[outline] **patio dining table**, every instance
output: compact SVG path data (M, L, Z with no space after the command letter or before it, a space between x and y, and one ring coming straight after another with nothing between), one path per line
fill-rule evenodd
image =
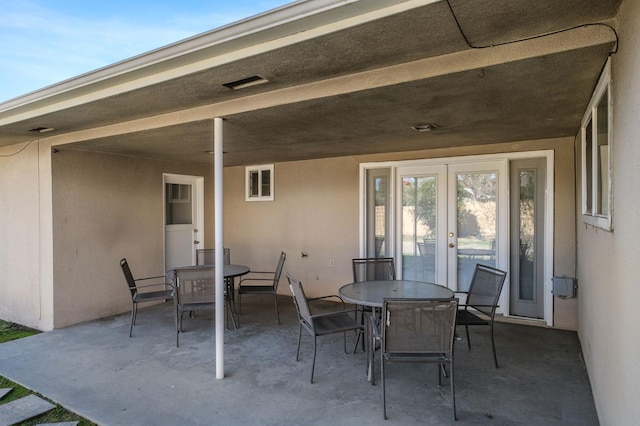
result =
M376 316L376 310L382 308L384 299L391 298L424 299L453 299L456 295L451 289L434 283L410 280L381 280L377 281L366 281L349 283L341 287L338 292L339 296L348 302L358 305L372 307L372 315ZM368 380L374 385L373 363L374 361L374 349L371 344L372 324L367 320L366 332L367 370Z

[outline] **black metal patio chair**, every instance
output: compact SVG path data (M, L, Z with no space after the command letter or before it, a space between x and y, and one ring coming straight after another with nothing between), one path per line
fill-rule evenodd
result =
M343 309L336 311L312 314L307 301L314 300L326 299L334 297L342 301L338 295L325 296L317 298L307 299L300 281L287 274L289 285L298 316L299 333L296 356L296 361L299 360L301 338L303 329L313 336L314 341L313 350L313 356L311 374L311 383L313 383L314 376L317 342L317 337L337 333L343 333L344 352L347 353L346 346L346 331L361 330L363 326L355 319L355 309L344 309L344 302L342 302Z
M465 328L469 351L471 348L469 333L469 326L489 326L495 366L498 369L498 364L495 345L494 332L494 320L500 294L506 278L506 272L487 265L477 264L476 265L468 292L455 292L467 295L465 304L460 306L457 318L457 325L466 327Z
M278 325L280 321L277 298L277 291L284 263L286 259L286 254L283 250L280 255L275 271L252 271L241 279L238 288L238 309L239 317L242 313L242 309L241 304L243 295L273 295ZM265 283L263 284L255 284L257 283Z
M175 296L174 283L168 282L169 278L165 275L139 278L134 277L125 257L119 261L121 267L129 290L131 295L132 307L130 330L129 337L132 337L132 331L136 320L138 303L173 300ZM157 281L154 283L143 285L137 285L140 281ZM153 288L162 288L162 290L147 291Z
M430 363L437 364L438 378L438 385L441 386L443 369L448 366L449 370L448 374L451 391L451 402L454 420L457 420L455 397L454 370L454 340L457 309L458 303L457 299L384 299L381 320L371 316L374 338L380 340L382 393L383 403L383 417L387 419L386 400L386 373L385 364L391 362L414 363Z

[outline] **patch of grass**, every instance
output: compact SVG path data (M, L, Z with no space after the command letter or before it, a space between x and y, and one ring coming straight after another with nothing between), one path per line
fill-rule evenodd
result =
M39 333L39 331L32 329L16 324L0 320L0 343L21 338L26 337Z
M56 406L56 408L48 412L27 421L18 424L24 426L35 425L43 423L48 423L78 421L80 426L93 426L95 424L68 410L51 400L38 393L17 384L1 376L0 377L0 388L10 388L14 389L0 400L0 405L10 402L29 395L33 394L48 401ZM33 335L40 332L35 330L16 324L0 320L0 343L6 342L12 340Z

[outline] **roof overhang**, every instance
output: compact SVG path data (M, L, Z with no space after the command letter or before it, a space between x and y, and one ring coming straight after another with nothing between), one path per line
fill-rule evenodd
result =
M212 118L225 117L225 166L335 156L538 139L575 135L584 110L606 59L617 46L616 34L610 25L621 0L566 1L542 0L533 6L526 0L429 1L343 1L314 0L297 2L258 16L171 45L0 104L0 147L40 138L71 148L194 162L210 162ZM234 91L223 84L256 75L269 82ZM436 123L437 130L418 134L410 128L421 123ZM56 130L35 136L27 130L40 126Z

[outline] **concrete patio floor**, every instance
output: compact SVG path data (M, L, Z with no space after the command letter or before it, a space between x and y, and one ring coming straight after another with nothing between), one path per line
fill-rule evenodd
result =
M598 425L598 420L576 333L505 323L496 324L496 342L500 368L493 367L488 328L481 327L471 331L472 351L468 351L464 337L456 343L455 381L458 422L452 420L449 385L446 379L439 388L434 365L394 364L387 368L387 399L389 420L383 420L378 358L376 363L378 382L374 387L366 380L365 353L343 354L341 335L319 337L315 382L309 383L313 339L303 334L300 363L295 362L297 328L294 307L290 297L280 296L282 325L277 325L270 297L245 297L240 329L225 332L225 379L215 379L215 354L213 316L200 313L195 319L185 317L180 349L176 348L172 305L164 304L140 310L132 339L128 337L129 318L127 314L44 333L0 345L0 375L38 392L96 423L106 425L401 425L420 424L495 425Z

